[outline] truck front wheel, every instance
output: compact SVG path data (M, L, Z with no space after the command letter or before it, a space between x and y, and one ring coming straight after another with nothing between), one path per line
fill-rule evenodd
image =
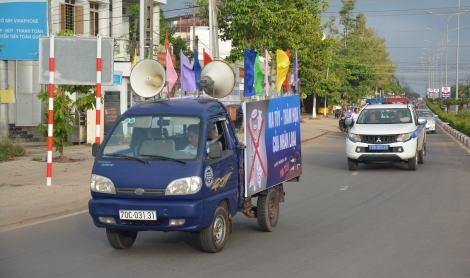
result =
M268 190L268 194L258 196L257 205L257 218L259 226L262 231L270 232L274 231L278 221L279 217L279 199L276 190L272 189L273 190Z
M201 245L204 251L211 253L221 252L227 240L228 234L229 223L227 210L223 206L218 206L216 209L213 221L212 221L211 225L201 230L199 233Z
M127 230L115 229L107 228L106 231L107 238L109 243L113 248L118 249L127 249L131 247L135 241L137 236L138 231L131 230Z

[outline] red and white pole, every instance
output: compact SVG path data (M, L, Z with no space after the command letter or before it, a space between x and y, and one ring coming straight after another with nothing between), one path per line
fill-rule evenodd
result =
M101 36L97 35L97 56L96 65L97 73L96 94L96 124L95 141L96 143L100 143L100 133L101 127L100 129L101 115L101 73L102 69L101 48Z
M50 47L49 70L49 99L48 122L48 140L47 163L47 186L51 186L52 176L52 159L53 137L53 127L54 113L53 109L54 99L54 71L55 73L54 64L54 36L50 36Z

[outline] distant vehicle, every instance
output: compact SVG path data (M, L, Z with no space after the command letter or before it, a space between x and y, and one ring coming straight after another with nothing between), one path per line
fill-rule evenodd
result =
M435 122L435 116L431 110L429 109L418 109L416 110L419 118L424 118L427 120L426 127L426 131L430 133L436 133Z
M354 171L358 169L358 163L364 163L403 162L408 163L408 168L413 171L417 170L419 164L424 163L424 157L426 154L426 128L425 130L426 119L419 118L414 107L407 98L381 98L377 99L368 99L367 104L360 113L356 122L351 128L346 138L346 151L349 170ZM350 121L346 120L346 124L350 124Z
M417 99L419 100L424 100L421 98L421 97Z

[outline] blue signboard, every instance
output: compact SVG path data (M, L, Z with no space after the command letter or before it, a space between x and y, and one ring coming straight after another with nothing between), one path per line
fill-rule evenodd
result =
M293 178L300 176L302 172L301 153L300 116L300 100L299 95L289 96L262 101L250 102L246 103L245 115L245 141L248 145L245 149L245 196L249 196Z
M0 3L0 44L4 45L0 53L0 60L38 60L39 36L47 36L46 5L46 1L40 1L16 2L4 2Z
M442 94L442 99L450 99L450 92L442 92L442 93L441 96Z

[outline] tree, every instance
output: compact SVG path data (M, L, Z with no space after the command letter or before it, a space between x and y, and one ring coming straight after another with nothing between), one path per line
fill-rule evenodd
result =
M175 32L176 32L175 28L170 26L166 20L163 10L162 11L160 7L160 18L159 22L160 26L160 30L154 30L159 36L160 45L163 45L167 32L169 40L173 47L173 53L176 57L176 63L175 67L180 64L180 60L179 53L181 49L183 52L190 60L193 56L193 51L186 45L186 41L180 37L174 37ZM135 19L139 17L140 13L139 4L135 4L130 6L129 15L129 26L130 36L132 39L134 30ZM137 30L136 39L138 43L140 36L139 28Z
M375 90L380 89L389 92L394 92L394 87L396 90L396 78L392 77L397 67L391 61L383 38L378 37L375 29L366 27L366 17L361 13L357 14L353 19L353 12L356 0L341 0L343 7L340 13L340 24L343 28L343 33L338 31L339 26L332 26L331 33L338 35L338 43L334 47L333 51L338 58L334 61L339 64L335 67L342 81L342 89L349 101L356 102L361 98L371 95Z

